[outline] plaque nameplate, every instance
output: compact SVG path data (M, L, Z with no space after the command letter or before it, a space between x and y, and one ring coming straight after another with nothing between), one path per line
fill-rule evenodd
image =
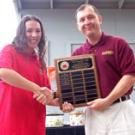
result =
M60 98L60 102L61 106L64 102L68 102L74 105L74 107L76 107L85 106L87 102L91 101L100 97L100 93L97 74L96 68L95 59L93 55L78 55L80 56L75 56L57 59L55 59L56 75L56 79L57 85L58 91L57 89L56 95Z

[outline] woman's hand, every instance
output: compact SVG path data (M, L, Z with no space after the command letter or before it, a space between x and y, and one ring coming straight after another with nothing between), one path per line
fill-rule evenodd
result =
M41 89L36 91L33 96L34 100L35 98L36 100L44 105L49 103L52 102L53 98L53 95L51 90L46 87L41 87Z

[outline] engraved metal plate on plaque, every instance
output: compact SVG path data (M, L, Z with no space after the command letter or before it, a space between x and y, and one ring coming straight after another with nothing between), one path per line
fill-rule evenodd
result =
M77 56L74 56L65 58L55 59L56 75L57 88L58 88L56 95L60 98L60 102L61 106L64 102L68 102L73 104L75 108L76 107L85 106L87 101L88 102L91 101L99 97L100 97L100 93L97 75L96 67L95 63L95 59L93 55L81 55Z

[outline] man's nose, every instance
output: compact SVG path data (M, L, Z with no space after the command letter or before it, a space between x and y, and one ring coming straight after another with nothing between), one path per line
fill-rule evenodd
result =
M86 24L90 23L90 21L87 17L84 22L84 24Z

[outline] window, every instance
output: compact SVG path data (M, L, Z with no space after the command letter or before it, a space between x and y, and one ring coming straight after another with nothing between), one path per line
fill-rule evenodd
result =
M78 48L83 44L79 43L75 43L77 44L73 43L75 44L71 44L71 52L72 54L74 50Z
M133 50L135 55L135 43L129 43L129 44Z
M1 17L0 26L0 38L1 40L0 45L0 49L6 44L11 43L15 35L17 23L18 22L17 15L15 10L15 6L14 5L13 0L3 0L2 2L1 0L0 9L0 19Z

